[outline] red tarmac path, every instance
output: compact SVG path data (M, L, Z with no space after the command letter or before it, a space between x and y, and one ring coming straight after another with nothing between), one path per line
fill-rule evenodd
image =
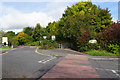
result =
M68 54L65 58L65 59L61 61L49 71L40 79L51 78L99 78L99 76L96 72L96 70L92 68L91 64L89 62L87 57L83 55L74 55Z

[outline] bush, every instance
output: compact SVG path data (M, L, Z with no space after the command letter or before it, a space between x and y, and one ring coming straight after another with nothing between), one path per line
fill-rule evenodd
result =
M92 50L90 49L97 50L99 49L98 43L86 43L88 44L80 45L78 51L82 52Z
M98 35L97 39L101 47L106 50L109 50L108 47L110 44L116 44L120 46L120 24L118 23L113 23L113 24L105 28L102 33L98 33Z
M31 46L40 46L40 41L38 41L34 42L27 43L24 45Z
M77 50L81 52L88 51L90 49L86 46L82 47L81 47Z
M113 53L108 52L105 50L89 50L91 51L86 51L85 53L90 55L93 56L118 56L115 54L111 54Z
M45 40L41 41L40 45L42 49L54 49L59 47L57 46L59 46L57 42L52 40Z
M115 54L119 54L120 52L120 47L116 44L117 45L111 44L107 47L109 47L109 51Z

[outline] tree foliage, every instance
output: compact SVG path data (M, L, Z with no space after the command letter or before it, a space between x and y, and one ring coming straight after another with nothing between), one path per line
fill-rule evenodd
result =
M33 28L29 27L26 27L23 29L24 33L28 34L30 37L32 34Z
M39 41L42 37L42 31L41 33L42 29L42 28L40 24L37 24L35 28L33 29L32 36L34 40L35 41Z
M0 43L2 43L2 37L4 36L5 32L2 30L0 30Z
M98 33L98 37L97 38L100 44L104 49L108 49L108 46L111 44L117 45L116 44L120 46L120 24L118 23L113 23L113 24L107 27L102 31L104 32Z
M110 12L107 8L105 9L100 9L102 8L95 6L97 5L92 4L92 2L79 2L71 7L67 7L67 10L66 8L65 12L62 17L58 23L59 27L58 25L59 31L58 29L59 36L58 34L59 39L63 39L68 41L68 42L72 43L76 46L77 42L81 41L78 39L83 36L81 34L83 33L82 30L88 31L90 36L89 35L89 39L94 39L96 38L96 34L103 31L104 28L112 24L111 18L112 20L111 14L108 12Z
M15 44L22 45L23 45L29 42L32 42L32 37L27 34L23 32L19 33L16 37L17 38L15 38L17 43Z

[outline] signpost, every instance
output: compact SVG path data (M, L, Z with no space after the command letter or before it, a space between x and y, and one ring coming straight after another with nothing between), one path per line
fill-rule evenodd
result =
M89 40L89 43L97 43L97 40Z
M43 44L43 45L46 50L46 40ZM45 39L48 37L44 36L42 37Z
M48 37L44 36L42 37L45 39Z
M2 37L2 44L5 44L3 45L8 46L8 37Z
M55 40L55 36L52 36L52 40Z

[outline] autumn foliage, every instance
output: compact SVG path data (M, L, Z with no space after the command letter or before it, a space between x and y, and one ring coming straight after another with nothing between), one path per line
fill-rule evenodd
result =
M23 32L19 33L16 37L16 40L18 45L23 45L24 44L32 41L32 37L27 34Z
M116 45L116 44L120 46L120 24L118 23L113 23L113 24L105 28L102 33L98 33L98 37L97 38L99 42L103 48L107 49L110 44L112 44Z

